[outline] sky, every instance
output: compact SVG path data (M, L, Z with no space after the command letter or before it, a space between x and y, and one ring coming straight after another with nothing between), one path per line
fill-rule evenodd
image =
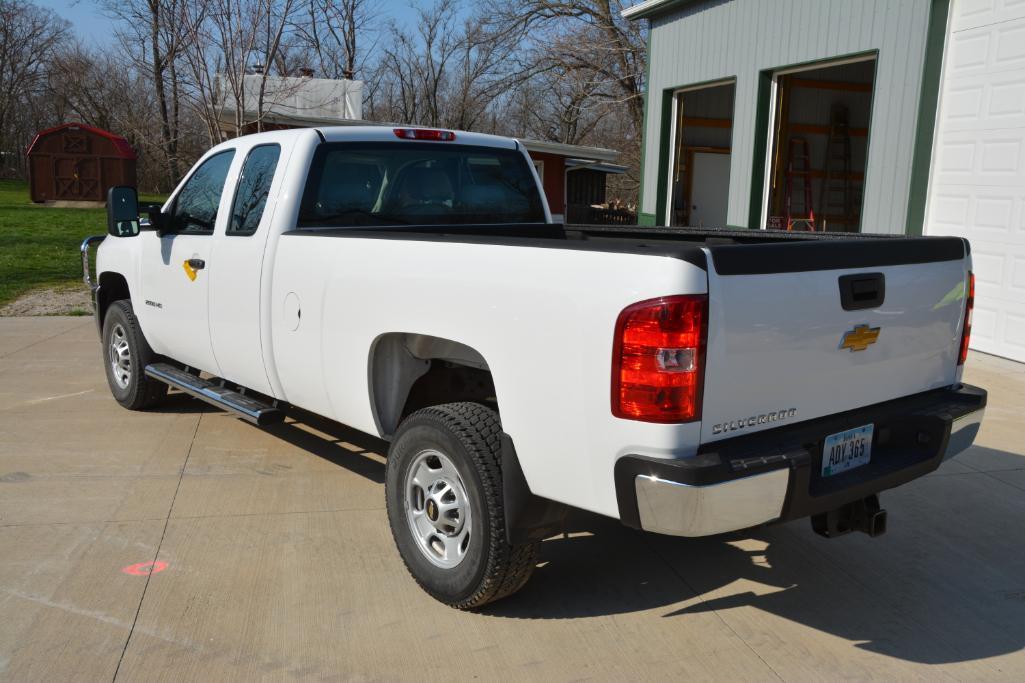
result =
M113 39L113 33L110 28L110 20L105 17L94 0L31 0L37 5L50 10L70 21L77 34L89 45L98 47L105 46ZM374 9L384 17L398 19L401 23L410 19L415 15L408 0L379 0Z

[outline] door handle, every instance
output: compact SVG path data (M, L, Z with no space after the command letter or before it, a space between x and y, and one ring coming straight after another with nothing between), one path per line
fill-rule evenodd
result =
M190 258L187 262L190 267L194 270L200 270L205 268L205 262L203 259L195 258Z

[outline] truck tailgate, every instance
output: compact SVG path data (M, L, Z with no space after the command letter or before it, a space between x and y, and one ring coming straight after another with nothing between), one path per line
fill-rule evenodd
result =
M701 439L705 443L834 414L955 383L969 261L965 241L955 238L903 239L863 239L826 240L794 243L717 246L709 247L709 315ZM882 303L872 299L874 283L881 283ZM841 300L846 287L849 301Z

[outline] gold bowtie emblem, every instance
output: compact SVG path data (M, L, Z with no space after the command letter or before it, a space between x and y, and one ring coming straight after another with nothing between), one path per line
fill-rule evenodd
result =
M844 333L840 346L841 349L848 349L853 352L866 350L870 344L876 343L881 328L877 327L871 328L867 325L857 325L854 329Z

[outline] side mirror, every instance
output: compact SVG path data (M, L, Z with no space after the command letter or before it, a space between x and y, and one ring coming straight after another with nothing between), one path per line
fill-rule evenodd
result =
M109 189L107 200L107 228L110 235L117 237L133 237L139 234L139 215L137 194L135 188L127 186L114 186Z

